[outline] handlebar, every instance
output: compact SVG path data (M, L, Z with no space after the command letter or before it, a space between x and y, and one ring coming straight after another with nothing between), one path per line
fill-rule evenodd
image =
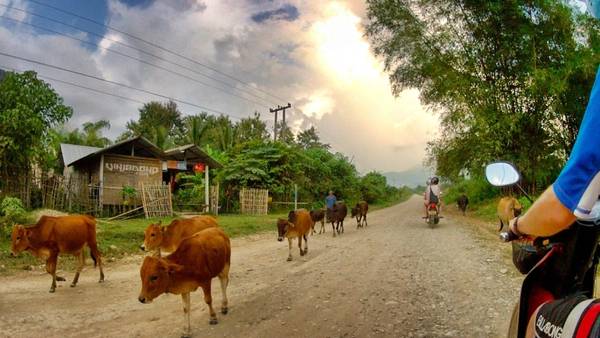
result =
M508 232L502 232L499 234L499 238L504 242L510 242L519 238L518 236L511 231L506 231Z

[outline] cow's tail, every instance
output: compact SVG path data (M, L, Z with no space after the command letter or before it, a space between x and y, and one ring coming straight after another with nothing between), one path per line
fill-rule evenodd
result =
M86 215L87 234L88 238L87 239L88 245L90 249L90 255L94 263L94 267L97 267L100 259L99 255L100 255L99 251L97 247L96 234L96 220L94 217Z
M97 267L97 259L96 255L93 250L90 250L90 255L94 263L94 267Z

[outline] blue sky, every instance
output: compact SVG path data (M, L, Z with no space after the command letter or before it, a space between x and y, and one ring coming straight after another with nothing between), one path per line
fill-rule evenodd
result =
M75 13L83 17L87 17L100 22L106 22L108 14L108 5L106 1L94 0L77 1L69 0L38 0L46 4ZM35 13L82 28L100 35L104 35L106 31L104 27L88 21L66 14L60 12L53 9L30 2L27 2L28 10ZM57 31L72 34L78 34L77 30L35 16L31 16L31 23ZM97 43L99 39L90 35L90 41ZM38 31L42 34L49 34L45 31Z

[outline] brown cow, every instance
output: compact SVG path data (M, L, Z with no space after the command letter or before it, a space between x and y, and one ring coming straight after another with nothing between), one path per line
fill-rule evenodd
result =
M352 217L356 217L357 221L357 230L359 227L363 227L363 223L364 221L364 226L368 226L367 221L368 203L365 201L361 201L356 204L354 208L351 209L351 213Z
M190 312L190 293L201 287L204 294L204 299L208 306L210 315L209 324L218 324L216 315L212 305L211 282L214 277L219 277L223 296L221 314L228 314L228 302L226 293L229 277L231 250L230 241L227 235L219 228L208 228L182 241L176 251L165 257L145 257L140 272L142 287L138 300L145 304L150 303L157 297L164 293L181 294L184 307L184 317L187 322L184 326L184 336L189 337L191 333Z
M507 226L510 220L520 215L522 211L522 206L520 202L516 198L512 197L504 197L500 199L497 208L497 215L500 221L500 226L499 231L501 231L506 223Z
M464 217L466 211L469 201L468 197L464 194L461 194L457 199L457 203L459 210L461 210Z
M318 209L316 210L311 210L310 213L311 218L313 221L312 231L311 234L315 234L315 226L316 222L320 222L321 223L321 227L318 234L325 233L325 225L324 227L325 221L325 209Z
M336 202L332 208L327 210L326 216L327 218L327 222L330 222L332 225L333 233L333 237L337 236L336 235L336 231L339 234L344 232L344 228L343 223L345 218L347 214L347 205L343 202Z
M149 225L145 231L144 243L140 246L140 250L149 251L157 250L159 257L161 254L161 250L168 252L174 252L180 243L184 238L189 237L198 232L207 228L218 227L217 220L211 216L197 216L192 218L174 220L167 226L161 226L161 223Z
M284 236L288 239L289 245L289 252L288 261L292 260L292 239L298 237L298 246L300 251L300 255L303 256L308 253L307 236L314 224L309 212L304 209L294 210L289 212L287 220L283 219L279 219L277 223L278 231L278 241L283 241ZM303 237L305 242L305 250L302 249L302 241Z
M14 225L11 236L12 240L11 252L14 256L25 250L37 257L46 258L46 271L53 276L50 292L55 292L56 286L56 281L65 281L63 277L56 277L57 258L60 252L72 254L78 258L79 264L74 278L70 287L76 286L81 272L85 263L83 247L86 243L90 249L91 256L94 261L94 266L99 266L101 283L104 279L101 257L96 243L96 222L94 218L86 215L74 215L57 217L42 216L36 224L30 227L19 225Z

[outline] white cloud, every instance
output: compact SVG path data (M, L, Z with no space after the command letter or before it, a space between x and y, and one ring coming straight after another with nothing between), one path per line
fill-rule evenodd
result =
M11 10L10 8L12 7L27 10L27 3L23 0L8 0L8 2L4 1L3 6L0 6L0 15L9 17L15 20L20 21L24 21L28 15L23 11Z
M117 1L109 1L109 25L146 39L242 79L253 87L275 94L280 100L251 89L189 61L176 58L168 53L121 34L108 31L100 44L164 66L222 88L231 89L218 83L115 44L106 38L122 41L172 60L265 98L268 103L258 105L227 95L222 92L102 50L90 51L74 41L63 37L34 34L24 26L10 31L0 26L0 45L15 54L22 55L179 98L240 116L258 111L272 124L272 116L268 111L269 106L283 105L291 100L294 107L288 114L289 126L296 131L315 125L324 142L331 143L333 148L352 157L361 171L376 170L386 171L407 169L421 164L426 142L433 137L438 124L437 118L422 108L415 90L405 92L397 98L392 96L389 83L380 61L373 56L363 34L364 4L360 1L339 2L291 1L301 14L296 21L269 20L259 25L250 19L253 13L265 10L265 4L256 1L210 0L198 6L186 2L181 6L173 6L159 0L147 7L128 7ZM74 127L85 121L106 118L111 120L113 138L123 131L127 121L136 118L139 104L88 92L64 85L53 84L77 112L71 123ZM37 69L42 73L144 101L158 98L137 92L0 57L0 63ZM196 114L200 109L180 104L183 114ZM266 2L268 6L279 6L277 2ZM258 98L237 92L253 100Z

